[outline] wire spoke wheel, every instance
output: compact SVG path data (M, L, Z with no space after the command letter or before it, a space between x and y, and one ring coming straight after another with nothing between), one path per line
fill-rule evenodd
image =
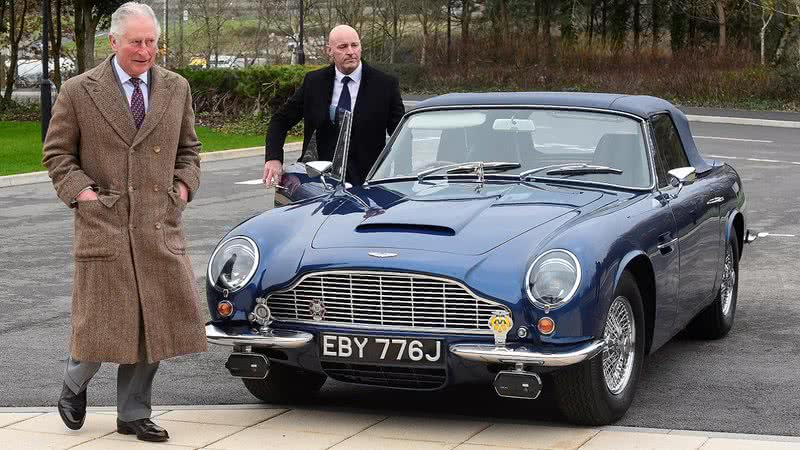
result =
M604 336L606 347L603 352L602 360L604 380L609 391L616 396L626 388L633 370L635 358L636 328L632 308L628 299L622 296L617 296L610 307L605 327Z
M731 246L729 241L726 246L725 257L722 278L720 297L721 303L721 307L723 316L727 316L731 311L731 307L733 302L734 290L736 279L736 274Z

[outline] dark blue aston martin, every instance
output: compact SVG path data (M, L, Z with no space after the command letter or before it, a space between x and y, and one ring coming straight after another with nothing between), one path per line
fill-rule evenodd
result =
M654 97L571 93L449 94L423 102L406 114L362 186L346 183L350 117L343 117L338 148L332 162L316 161L312 151L284 177L275 198L282 206L249 219L228 233L213 252L208 267L208 303L212 318L206 328L209 342L234 347L226 366L259 400L278 402L315 394L328 377L351 383L430 391L457 384L481 382L493 386L499 396L536 399L542 390L542 377L551 379L558 408L571 422L602 425L620 419L632 402L645 354L655 351L683 328L696 336L713 339L727 335L733 324L737 301L738 264L745 244L756 237L745 228L745 193L738 174L730 165L704 159L696 148L685 116L670 103Z

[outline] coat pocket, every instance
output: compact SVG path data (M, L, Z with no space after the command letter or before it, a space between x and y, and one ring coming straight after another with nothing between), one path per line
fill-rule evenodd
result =
M164 239L165 245L170 252L179 255L184 255L186 251L186 243L183 229L182 218L182 214L187 204L180 196L177 192L169 189L168 194L171 200L167 206L162 229L163 229Z
M110 193L101 193L98 200L93 201L79 202L75 211L75 228L74 253L76 261L111 260L118 258L121 240L121 228L119 214L115 206L120 194Z

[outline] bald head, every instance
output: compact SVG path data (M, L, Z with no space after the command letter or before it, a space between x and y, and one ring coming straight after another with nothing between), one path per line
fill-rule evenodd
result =
M326 51L329 57L339 71L345 74L350 74L357 68L360 63L361 51L360 39L358 34L355 29L347 25L338 25L331 30Z

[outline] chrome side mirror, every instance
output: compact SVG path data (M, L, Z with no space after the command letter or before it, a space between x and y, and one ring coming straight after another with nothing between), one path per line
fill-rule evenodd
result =
M323 176L331 171L332 167L332 162L328 161L312 161L305 163L306 174L310 177L314 178Z
M672 198L677 198L684 185L692 184L696 179L696 169L693 167L682 167L674 169L668 171L670 185L678 189L676 193L672 195Z
M312 161L305 163L306 173L308 176L314 178L319 177L323 185L326 190L332 190L333 188L327 181L325 175L330 173L332 169L333 164L329 161Z

